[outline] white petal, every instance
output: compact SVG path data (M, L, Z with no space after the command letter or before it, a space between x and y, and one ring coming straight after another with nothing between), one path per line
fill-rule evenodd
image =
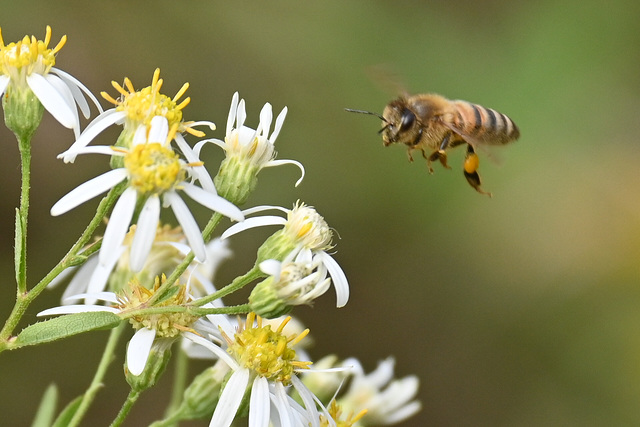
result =
M316 407L314 400L314 395L302 382L297 376L293 375L292 374L291 379L292 384L298 393L303 402L313 426L319 426L319 414Z
M268 275L273 276L277 279L279 279L281 273L281 269L282 263L279 261L272 259L267 259L269 260L262 261L259 265L260 270Z
M169 127L167 119L163 116L155 116L151 119L148 140L150 142L158 142L164 145L166 141L169 131Z
M200 262L204 262L206 259L206 252L203 238L198 225L184 201L174 192L172 191L165 193L164 198L165 202L168 202L172 209L176 218L180 224L187 239L195 255L196 259Z
M81 299L85 298L86 299L90 297L96 300L107 301L115 304L119 302L116 294L112 292L96 292L94 293L84 293L70 296L67 300L74 300ZM90 306L94 304L84 304Z
M239 369L234 372L226 383L219 400L210 423L210 427L229 427L234 419L248 384L249 378L249 369Z
M273 397L273 401L278 411L281 427L289 427L293 425L295 421L292 418L292 413L287 397L284 387L280 381L275 384L275 393Z
M89 124L69 149L59 155L58 158L62 158L65 163L73 162L78 154L101 132L108 127L118 122L126 117L126 112L119 112L114 109L110 109L102 113Z
M244 216L239 208L232 203L222 197L205 190L192 184L184 183L183 186L183 191L190 197L202 205L212 210L220 213L236 221L244 221Z
M324 252L319 252L315 254L320 257L322 261L325 265L333 281L337 300L336 304L338 308L345 306L347 304L349 297L349 285L345 274L339 265L331 256Z
M290 210L279 206L265 205L261 205L246 209L242 211L245 216L247 216L258 212L262 212L268 210L278 210L286 214L287 214L291 211Z
M73 128L76 139L80 133L80 128L78 112L76 108L76 105L73 94L71 90L67 84L59 77L53 74L47 74L45 78L58 92L65 99L66 103L73 114L74 118L74 126Z
M390 425L399 423L411 417L421 410L422 407L420 401L412 401L412 402L404 406L400 409L395 410L392 414L388 414L385 418L385 422Z
M138 218L137 225L130 251L130 268L135 273L140 272L143 268L150 251L155 238L161 209L159 196L153 195L146 200Z
M257 376L254 381L251 392L249 407L249 426L254 427L268 427L270 419L270 408L269 387L268 380L261 376Z
M296 187L303 181L305 174L305 170L303 166L300 162L293 160L281 159L283 160L272 160L266 163L263 167L267 168L268 167L273 167L282 165L287 164L292 164L298 167L301 171L301 177L296 181L295 186Z
M260 119L259 128L262 134L266 136L269 132L273 116L271 103L266 103L263 107L260 113Z
M114 267L125 248L122 245L119 249L121 253L116 257L114 256L112 261L107 265L103 265L99 263L99 256L92 257L91 261L95 264L92 274L88 281L88 285L85 281L85 289L88 294L93 294L101 292L105 289L109 276ZM85 298L85 304L95 304L96 300L92 298Z
M131 339L128 344L126 356L127 366L128 369L132 375L137 376L143 372L150 353L151 348L157 332L153 329L143 328L137 331Z
M53 315L66 314L70 314L88 312L111 312L116 314L120 313L118 309L111 307L95 305L67 305L65 306L55 307L42 311L37 314L38 317Z
M83 203L110 189L122 181L127 177L127 173L126 169L122 168L109 171L90 180L80 185L64 196L57 202L53 205L50 212L52 216L57 216L65 213Z
M246 111L244 98L239 102L236 115L236 129L241 129L244 125L244 123L246 119Z
M182 335L188 339L195 343L200 345L208 349L216 355L220 359L224 360L228 364L230 368L235 370L238 369L238 365L236 361L225 351L221 348L210 341L206 339L192 333L187 332Z
M276 140L280 132L288 110L286 106L283 109L277 117L273 133L271 135L268 140L273 144Z
M192 174L200 183L204 189L212 193L217 194L212 178L204 166L192 166L191 168ZM179 134L176 134L174 139L182 152L189 163L199 163L200 161L198 154L189 146L183 136Z
M273 216L264 216L260 217L257 217L245 219L243 222L236 224L230 227L221 235L220 239L225 239L240 232L253 228L262 226L275 225L282 225L286 224L287 220L285 218Z
M82 104L87 104L84 98L81 93L77 94L74 88L78 88L86 94L93 102L101 114L103 110L100 104L97 99L81 82L71 75L62 70L52 67L50 71L51 72L56 74L63 79L74 94L74 98L80 107L84 115L87 119L89 117L88 110L89 109L88 104L86 114Z
M116 202L105 231L99 255L100 263L104 265L109 265L118 254L118 248L120 247L129 228L135 207L137 198L137 191L133 188L127 188Z
M7 87L10 82L11 81L9 76L4 75L0 75L0 95L4 94L5 91Z
M39 74L34 73L27 77L27 83L31 89L47 111L62 125L70 129L77 127L76 118L72 109L73 106L69 106L65 98L46 78Z
M134 146L141 144L144 144L148 142L148 138L147 127L145 124L139 124L136 129L133 136L131 141L131 145Z
M231 131L233 128L234 121L235 121L238 103L239 97L239 93L235 92L232 98L232 100L229 112L226 128L226 135L229 135Z

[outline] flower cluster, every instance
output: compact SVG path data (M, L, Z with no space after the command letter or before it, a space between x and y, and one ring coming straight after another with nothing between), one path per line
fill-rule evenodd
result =
M299 320L283 316L299 305L311 305L334 284L337 307L345 307L349 298L349 281L334 256L333 230L315 208L297 200L291 209L277 206L255 206L240 210L257 187L257 175L265 168L286 164L298 165L303 179L305 170L297 160L277 160L274 145L284 125L287 109L283 108L274 121L271 104L263 105L256 128L247 127L248 118L244 99L233 93L224 139L206 138L199 125L215 131L212 121L185 121L187 83L172 97L163 94L159 69L154 72L150 85L138 90L127 77L122 85L112 82L117 98L102 91L102 97L114 106L104 112L96 98L76 79L54 67L56 55L66 42L66 36L50 50L51 30L48 26L44 42L31 36L6 46L0 34L0 85L6 121L24 141L37 128L44 108L76 134L75 142L57 158L72 164L79 155L107 155L103 171L61 197L50 209L53 216L61 215L106 192L88 229L57 268L64 272L51 282L49 288L73 274L60 305L40 312L38 316L82 316L97 328L127 323L135 330L126 350L125 375L135 395L154 385L166 367L174 343L179 341L186 356L214 358L215 364L177 392L185 397L164 420L172 424L184 419L211 417L210 426L230 426L246 416L250 426L328 426L383 425L399 422L414 414L421 406L414 400L418 381L413 377L393 381L393 359L384 362L368 376L354 358L339 364L336 357L323 358L314 366L303 345L310 333ZM218 265L231 257L226 242L238 233L260 226L280 227L257 248L253 267L221 289L213 284ZM220 146L226 154L214 178L199 153L207 142ZM223 297L252 285L247 304L226 306ZM212 212L203 229L185 201L184 196ZM87 95L101 113L81 131L76 107L89 118ZM109 126L122 127L118 140L102 145L91 144ZM61 337L74 319L65 324L64 317L41 323L60 326ZM176 225L163 216L163 207L175 217ZM255 215L272 209L285 215ZM337 394L345 380L349 385L345 393ZM216 229L227 221L235 222L222 231ZM101 237L96 234L102 222L107 221ZM185 136L201 139L193 144L188 143ZM101 312L105 317L85 317Z

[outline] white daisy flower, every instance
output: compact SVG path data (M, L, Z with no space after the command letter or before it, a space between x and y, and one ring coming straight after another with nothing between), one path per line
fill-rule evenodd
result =
M394 379L394 369L395 361L390 357L379 363L378 367L371 373L365 374L363 368L356 359L348 359L343 362L343 366L351 366L352 378L348 389L344 395L336 400L344 413L357 413L366 409L366 413L359 422L364 426L370 426L391 425L404 421L417 413L421 408L421 404L418 400L414 400L419 386L419 379L415 376L410 376L400 379Z
M275 142L280 132L287 113L285 106L276 119L273 132L269 135L273 116L272 107L269 103L265 104L260 113L260 122L255 130L244 125L247 116L244 99L240 100L237 92L233 95L226 128L226 135L224 141L217 139L207 139L199 142L195 147L196 153L204 143L211 142L221 147L225 152L226 156L215 179L216 187L221 194L239 205L243 204L257 183L257 174L264 168L277 166L285 164L293 164L300 168L302 175L295 185L298 186L303 180L305 171L301 163L293 160L276 160Z
M175 140L181 150L186 146L187 162L197 162L197 156L182 137L181 133L186 132L198 137L205 136L202 132L194 129L194 126L205 125L214 130L216 126L210 122L183 122L183 109L189 104L190 98L179 101L190 85L186 82L172 99L160 92L164 81L159 78L160 70L156 69L154 73L151 85L140 90L136 91L132 83L128 78L124 78L124 87L112 80L113 87L119 92L120 96L116 99L105 92L100 93L104 98L115 106L96 117L85 129L68 150L58 156L66 163L73 162L78 154L82 153L86 146L99 134L112 125L123 125L123 130L118 140L118 146L131 148L133 137L140 126L148 127L155 116L162 116L167 119L170 129L177 128ZM211 191L213 183L203 167L194 167L194 172L203 174L201 181L204 188Z
M279 210L287 214L287 218L276 216L263 216L247 218L244 222L236 224L230 227L221 235L221 239L225 239L242 231L256 227L271 225L282 225L283 229L278 231L267 239L258 251L258 263L271 259L280 260L293 258L296 263L316 264L324 266L333 281L337 299L337 307L343 307L348 302L349 294L349 287L347 279L339 264L326 251L332 248L332 232L325 220L313 207L298 202L291 210L275 206L261 206L244 210L245 215L272 209Z
M82 184L59 200L51 209L51 214L55 216L62 214L127 180L128 186L116 202L103 238L99 259L102 266L113 264L115 258L119 257L119 251L132 219L138 199L144 200L137 222L137 227L130 249L130 266L132 271L136 272L141 270L153 244L160 213L161 205L171 207L198 261L204 262L206 258L205 246L199 227L184 201L178 194L179 189L202 205L238 221L242 221L244 217L237 207L215 193L215 188L208 189L199 187L188 181L189 177L194 178L193 162L188 163L183 160L170 148L169 143L173 138L176 127L170 130L167 119L161 116L157 116L152 119L148 130L143 126L138 127L130 148L102 146L89 147L76 151L77 154L90 153L97 153L123 157L124 167L114 169ZM197 158L187 145L182 151L187 158ZM202 184L202 176L196 175Z
M68 128L73 129L77 138L80 133L80 127L77 106L87 119L90 114L89 105L85 99L85 95L90 98L101 113L102 109L98 101L85 86L72 76L65 72L54 67L56 55L66 43L67 37L63 36L60 41L52 50L49 46L51 39L51 27L47 26L44 40L37 40L33 35L30 39L27 35L20 41L6 45L0 33L0 95L4 95L7 103L12 102L13 97L24 97L25 90L32 92L42 105L59 123Z
M161 348L166 348L180 335L186 332L193 331L191 327L199 318L185 313L167 313L163 314L142 315L130 317L129 321L137 331L129 342L126 355L127 367L132 375L137 376L143 372L154 343ZM78 299L88 298L104 301L112 305L94 305L90 304L74 305L65 305L48 309L38 313L38 316L44 316L90 312L107 311L116 314L120 314L136 308L150 308L148 301L165 280L164 275L162 279L156 278L154 287L150 290L138 283L135 279L129 282L129 287L121 293L105 292L76 295L71 298ZM158 307L189 304L192 300L186 291L186 286L182 285L172 296L153 306Z
M250 313L245 323L241 323L237 331L230 329L228 325L221 324L220 328L228 351L199 336L186 333L185 337L207 348L228 365L233 371L224 387L210 423L210 427L227 427L231 425L236 416L246 391L250 387L249 412L248 426L267 427L271 421L274 425L309 426L320 427L320 414L316 407L317 400L297 376L297 372L308 369L310 362L301 362L296 360L296 351L290 348L304 337L308 331L296 336L286 336L283 332L286 320L275 330L262 323L262 319ZM290 388L295 389L304 405L297 404L288 394Z

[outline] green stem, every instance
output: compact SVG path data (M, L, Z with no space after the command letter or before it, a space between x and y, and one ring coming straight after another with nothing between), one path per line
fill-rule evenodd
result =
M141 392L137 391L131 390L119 413L111 424L111 427L117 427L121 425L124 421L128 415L130 411L140 396Z
M70 420L69 427L75 427L79 424L95 398L96 394L103 385L103 381L108 367L114 358L116 344L124 329L126 322L122 322L119 326L111 330L109 338L104 352L92 381L86 392L84 394L81 402L72 419Z
M124 191L125 185L118 185L111 190L102 200L99 205L95 215L81 236L63 258L39 283L26 293L20 293L17 295L16 302L9 317L0 333L0 352L6 349L5 343L12 333L28 307L39 294L48 286L51 281L67 268L71 266L83 263L87 259L84 254L78 255L82 248L88 243L96 229L101 225L104 217L120 195ZM92 247L92 253L98 250Z
M19 142L19 149L21 157L21 168L22 176L21 193L19 213L23 224L23 230L21 234L21 246L22 254L16 254L16 257L24 255L21 259L26 260L27 240L27 228L30 194L30 176L31 154L31 135L27 136L18 136ZM19 272L17 272L17 294L21 295L25 293L27 289L26 278L26 265L22 265ZM15 250L18 252L19 248L17 244Z
M245 274L237 277L232 282L232 283L213 293L205 297L197 299L194 303L195 306L201 306L207 303L223 297L237 291L257 279L266 276L257 266L255 266Z

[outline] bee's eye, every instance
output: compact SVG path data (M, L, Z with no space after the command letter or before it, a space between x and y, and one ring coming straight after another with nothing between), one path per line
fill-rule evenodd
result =
M402 114L400 126L400 130L405 131L409 129L414 123L415 119L415 114L410 111L406 109L405 109Z

